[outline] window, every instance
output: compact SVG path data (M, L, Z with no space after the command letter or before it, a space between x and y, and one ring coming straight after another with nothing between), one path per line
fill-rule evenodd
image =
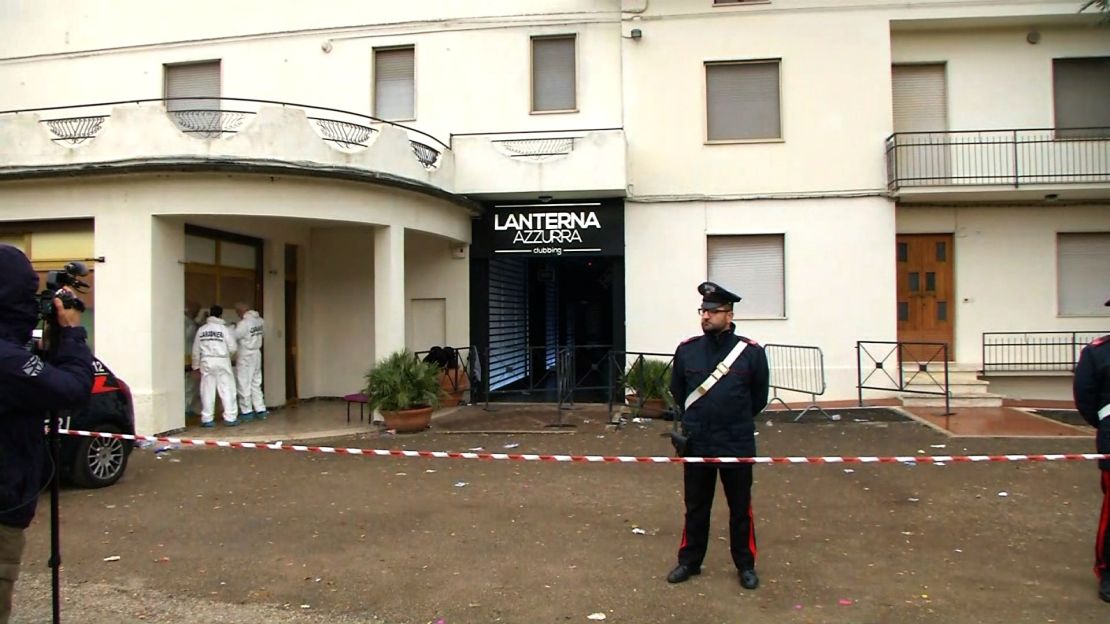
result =
M760 317L785 318L784 275L784 234L763 235L709 236L707 241L708 279L738 293L743 298L735 307L736 317Z
M707 137L709 141L766 140L781 138L779 77L780 60L772 61L713 63L706 63Z
M1095 58L1053 59L1053 79L1055 118L1055 128L1087 128L1087 130L1057 131L1058 137L1106 137L1110 135L1110 57Z
M182 64L164 64L164 93L166 110L179 129L194 136L213 138L221 136L223 128L220 110L221 80L221 65L219 60Z
M543 37L532 37L532 112L571 111L576 110L576 35Z
M1110 288L1110 274L1105 269L1110 266L1110 232L1095 233L1061 233L1057 234L1058 304L1058 314L1062 316L1110 316L1110 308L1103 306Z
M393 121L415 120L414 46L400 48L374 49L374 115L381 119Z

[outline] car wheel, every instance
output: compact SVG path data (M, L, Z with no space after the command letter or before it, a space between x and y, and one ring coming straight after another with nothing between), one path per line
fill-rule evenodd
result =
M130 441L113 438L88 437L80 439L74 458L72 473L73 481L79 486L89 488L100 488L112 485L120 479L125 471L130 451ZM96 428L97 432L120 433L119 429L112 425L104 425Z

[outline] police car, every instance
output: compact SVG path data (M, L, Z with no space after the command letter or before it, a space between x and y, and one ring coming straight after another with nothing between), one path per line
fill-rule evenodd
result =
M85 488L99 488L109 486L117 482L124 474L133 445L131 440L63 435L60 441L60 465L59 473L64 480ZM94 356L93 360L94 380L91 397L86 405L80 409L64 412L59 426L67 429L100 432L134 434L134 415L131 391L126 383L114 375L108 367ZM33 338L41 339L41 330L35 330Z
M98 488L112 485L123 476L132 448L132 441L112 438L66 436L61 438L61 475L76 485L88 488ZM93 361L94 377L93 389L89 402L80 410L71 412L63 418L61 426L68 429L101 432L134 434L134 413L130 388L125 382L114 375L110 369L94 357Z

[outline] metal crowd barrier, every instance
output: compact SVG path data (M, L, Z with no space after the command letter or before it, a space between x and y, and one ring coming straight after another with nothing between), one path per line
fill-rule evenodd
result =
M943 396L945 403L945 415L951 415L950 403L948 343L881 341L856 341L858 406L863 407L863 389L870 389ZM937 387L935 391L909 388L909 384L922 382ZM897 365L897 379L887 369L887 364ZM867 385L874 377L878 382L889 381L887 385ZM933 363L942 365L942 371L931 371L929 367ZM933 372L942 372L943 376L938 381ZM907 377L906 365L913 366ZM865 362L868 373L864 376Z
M810 404L794 418L795 423L812 410L819 410L828 420L833 419L824 409L817 404L817 396L823 395L826 389L826 378L822 351L819 347L796 345L768 344L764 346L768 360L770 372L770 387L773 393L768 405L778 400L788 411L792 408L777 394L781 390L810 394Z

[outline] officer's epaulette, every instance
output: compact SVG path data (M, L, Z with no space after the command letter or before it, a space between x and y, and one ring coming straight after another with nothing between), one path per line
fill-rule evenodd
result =
M679 346L681 346L691 342L703 336L693 336L689 338L680 342Z
M1090 344L1090 346L1098 346L1102 344L1110 342L1110 334L1094 339Z
M738 337L748 344L752 346L758 347L761 345L755 341L749 338L742 336Z

